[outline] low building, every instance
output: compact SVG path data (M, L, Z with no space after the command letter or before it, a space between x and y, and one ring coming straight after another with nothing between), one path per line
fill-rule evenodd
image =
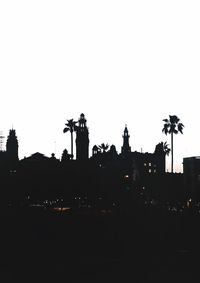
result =
M189 196L191 196L199 198L200 196L200 156L197 156L193 157L188 157L183 159L183 165L184 183L185 188L187 191Z

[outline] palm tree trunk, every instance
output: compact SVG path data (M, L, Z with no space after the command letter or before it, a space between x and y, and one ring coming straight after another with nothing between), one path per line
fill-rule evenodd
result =
M71 155L72 157L71 158L73 159L73 131L71 131Z
M173 173L173 131L171 134L171 173Z

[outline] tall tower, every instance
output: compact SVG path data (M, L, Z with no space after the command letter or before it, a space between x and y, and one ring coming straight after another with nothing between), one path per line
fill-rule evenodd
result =
M165 143L161 142L157 144L155 148L154 155L156 166L156 172L161 173L165 173L166 168L165 167L165 160L166 154L164 150Z
M17 162L18 160L18 142L16 134L14 129L11 129L9 132L8 139L7 137L6 149L7 155L10 162Z
M89 136L88 129L86 125L87 119L86 121L85 116L82 112L78 121L78 125L76 131L76 159L79 160L87 160L89 156Z
M131 152L131 147L129 145L129 139L130 135L128 133L127 125L125 125L124 134L122 137L123 137L123 145L121 149L121 153L123 154L127 154L127 153Z

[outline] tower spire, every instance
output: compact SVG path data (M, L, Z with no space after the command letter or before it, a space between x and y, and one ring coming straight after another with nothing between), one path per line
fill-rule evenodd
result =
M130 152L131 152L131 148L129 144L129 138L130 136L128 132L127 125L126 123L125 126L124 133L122 137L123 137L123 145L121 149L122 154L126 154Z
M86 121L85 116L82 112L78 121L78 125L76 129L76 159L79 160L86 160L88 159L89 151L89 137L88 128L86 124L87 120Z

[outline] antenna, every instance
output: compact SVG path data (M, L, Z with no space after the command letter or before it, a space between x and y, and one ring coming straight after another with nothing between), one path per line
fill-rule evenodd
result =
M56 141L54 141L54 153L56 156Z
M4 140L5 136L3 136L3 132L1 131L0 131L0 151L3 151Z

